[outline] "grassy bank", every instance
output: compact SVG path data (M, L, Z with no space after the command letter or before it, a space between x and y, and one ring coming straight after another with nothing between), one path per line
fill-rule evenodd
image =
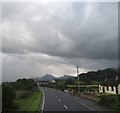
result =
M119 99L120 95L102 95L101 94L100 99L98 103L101 105L103 105L110 108L119 113L120 113L119 103Z
M30 95L28 98L20 99L15 100L15 102L18 107L17 111L34 111L38 112L42 102L42 92L40 91L36 91L38 92L33 92L35 93L31 94ZM19 92L18 94L20 94ZM23 91L22 92L23 94Z

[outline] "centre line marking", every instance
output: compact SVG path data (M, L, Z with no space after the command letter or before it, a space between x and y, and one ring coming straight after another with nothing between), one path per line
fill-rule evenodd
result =
M61 99L58 100L61 102Z
M69 108L65 105L64 104L65 109L67 109Z

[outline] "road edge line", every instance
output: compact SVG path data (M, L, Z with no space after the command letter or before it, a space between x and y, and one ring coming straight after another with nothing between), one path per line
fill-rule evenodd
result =
M42 105L41 109L41 113L43 113L44 106L45 100L45 94L42 88L41 88L43 95Z
M80 102L81 104L85 106L94 111L97 111L95 109L88 105L82 102Z
M97 110L92 107L84 103L79 101L73 97L72 97L67 94L65 94L66 96L70 98L79 103L85 106L94 111L95 111Z
M69 108L65 105L64 104L65 109L67 109Z

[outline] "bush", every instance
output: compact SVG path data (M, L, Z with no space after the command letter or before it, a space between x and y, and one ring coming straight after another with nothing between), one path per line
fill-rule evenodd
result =
M32 94L32 92L23 90L19 90L21 91L16 91L16 99L24 99L29 98Z
M15 101L13 100L18 99L24 99L28 98L35 92L39 90L39 88L36 82L32 79L27 79L23 78L25 79L19 79L15 82L9 82L11 83L6 82L2 83L2 85L3 91L2 89L3 97L2 96L3 107L2 105L3 112L7 111L16 110L17 107Z
M11 84L7 83L3 83L2 86L2 103L3 101L2 106L2 110L5 111L11 111L14 107L14 103L13 102L15 98L16 97L14 88Z
M36 82L32 79L27 79L23 78L25 79L19 79L15 82L13 83L13 87L14 86L16 90L25 90L34 91L38 91L38 86Z
M118 95L101 95L98 103L101 105L103 105L111 108L115 110L118 110L118 103L119 105L118 99Z

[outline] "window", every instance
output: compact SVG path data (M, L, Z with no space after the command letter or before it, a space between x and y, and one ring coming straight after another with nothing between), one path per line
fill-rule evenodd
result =
M112 85L111 90L114 91L114 87Z
M103 88L103 93L105 93L105 87L101 87Z
M109 90L109 86L107 86L107 90Z

